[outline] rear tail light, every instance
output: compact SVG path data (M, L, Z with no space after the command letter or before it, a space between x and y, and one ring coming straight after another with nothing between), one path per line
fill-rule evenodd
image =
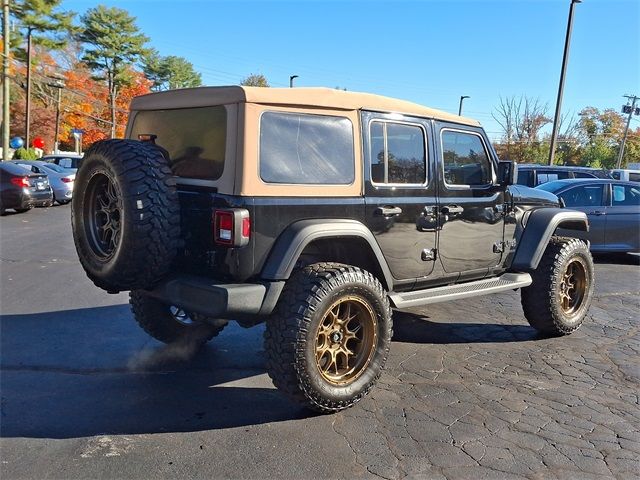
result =
M64 183L70 183L74 181L74 178L68 177L62 177L61 180Z
M11 181L11 183L20 187L29 187L31 186L29 182L28 177L12 177L10 181Z
M215 228L214 234L216 243L229 245L233 243L234 217L233 212L217 210L215 213L215 218L214 222Z
M216 209L213 214L214 226L214 242L219 245L234 247L241 247L248 244L250 238L251 228L249 213L246 209L232 208L234 209Z

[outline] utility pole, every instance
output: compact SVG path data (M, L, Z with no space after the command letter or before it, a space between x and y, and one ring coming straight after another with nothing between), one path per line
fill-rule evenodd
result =
M559 86L557 100L550 146L549 165L553 165L554 161L555 151L557 139L560 120L560 114L563 94L566 69L569 57L569 52L572 28L574 8L576 3L581 3L582 0L571 0L564 49Z
M25 114L25 148L29 149L30 135L30 117L31 83L31 70L32 38L32 27L27 27L27 56L26 91Z
M623 106L623 113L628 113L628 117L623 137L620 148L616 166L617 169L620 169L624 152L625 145L632 116L635 113L637 116L640 112L635 108L636 102L640 97L633 95L624 95L625 98L632 101L630 108L625 108L629 105Z
M2 124L2 157L0 160L8 159L10 132L10 83L9 70L10 66L9 62L10 56L10 22L9 17L10 9L9 0L2 0L3 18L3 27L2 29L4 42L3 49L2 93L3 101Z
M459 104L459 108L458 115L460 116L462 115L462 111L463 101L464 99L471 98L470 96L461 96L460 99Z
M116 138L116 108L117 104L116 103L117 87L115 84L115 78L112 78L109 83L110 99L111 121L111 138Z
M58 153L59 149L59 134L60 118L61 98L62 90L65 86L64 77L55 75L51 77L53 81L46 84L49 86L57 89L57 96L55 128L54 141L54 153Z

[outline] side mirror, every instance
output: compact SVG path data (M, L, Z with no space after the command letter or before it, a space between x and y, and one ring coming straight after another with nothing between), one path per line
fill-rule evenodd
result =
M512 161L499 161L498 166L498 171L497 176L498 184L502 186L506 186L513 185L517 183L518 170L516 162Z

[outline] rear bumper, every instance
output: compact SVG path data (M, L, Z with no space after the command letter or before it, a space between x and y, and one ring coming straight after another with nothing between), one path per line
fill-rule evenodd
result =
M55 199L58 200L64 201L73 199L72 198L72 194L73 192L72 188L69 188L64 186L62 187L54 188L53 190Z
M153 290L147 290L147 294L167 304L182 308L188 312L201 314L209 317L243 321L253 324L261 323L262 317L270 314L274 309L285 282L270 282L245 284L226 284L202 277L182 275L165 280Z
M53 193L51 189L41 191L23 192L21 202L21 208L24 208L36 206L45 206L50 204L53 200Z

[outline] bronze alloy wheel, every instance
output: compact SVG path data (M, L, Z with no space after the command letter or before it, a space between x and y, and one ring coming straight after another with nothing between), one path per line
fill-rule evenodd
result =
M581 308L588 286L586 268L583 262L580 258L575 258L567 264L565 271L560 281L558 292L561 308L565 314L571 316L576 314Z
M366 369L374 354L378 340L377 335L378 327L376 317L373 310L365 300L358 296L345 296L332 304L328 309L317 330L316 337L316 364L320 373L325 380L335 385L344 385L352 382L360 376Z
M90 247L98 257L106 260L112 257L115 252L120 240L121 232L122 208L122 201L118 193L113 179L103 173L97 173L90 180L87 190L88 197L87 202L88 208L85 209L85 223Z

